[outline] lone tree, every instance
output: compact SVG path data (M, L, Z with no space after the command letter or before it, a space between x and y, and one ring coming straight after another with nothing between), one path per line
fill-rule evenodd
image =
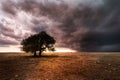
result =
M39 34L31 35L31 36L27 38L22 40L21 45L23 46L22 49L23 51L28 52L34 53L34 56L37 56L36 52L39 52L39 56L41 56L42 52L47 50L51 51L55 51L54 45L56 41L55 40L54 38L49 35L44 31L40 32Z

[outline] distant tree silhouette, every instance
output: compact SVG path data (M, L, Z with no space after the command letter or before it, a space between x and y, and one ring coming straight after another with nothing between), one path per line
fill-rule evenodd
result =
M34 56L37 56L36 52L39 51L39 56L41 56L42 52L47 50L51 51L55 51L54 45L56 41L55 40L54 38L49 35L44 31L40 32L39 34L31 35L31 36L27 38L22 40L21 44L22 46L22 50L26 52L30 52L34 53Z

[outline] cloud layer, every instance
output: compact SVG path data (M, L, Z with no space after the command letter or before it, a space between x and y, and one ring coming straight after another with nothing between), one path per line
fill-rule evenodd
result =
M96 2L96 0L85 0L87 1L81 0L74 0L70 2L67 0L40 0L42 1L36 0L20 0L22 1L14 0L4 0L0 2L1 4L0 13L3 15L0 15L0 46L11 45L19 45L21 40L24 38L28 37L29 35L37 33L41 31L47 31L50 35L54 36L57 41L57 42L56 46L63 47L71 48L80 51L120 51L120 40L119 36L120 26L119 20L120 22L119 15L120 11L119 9L119 5L120 5L118 0L109 0L103 1L105 0L100 0Z

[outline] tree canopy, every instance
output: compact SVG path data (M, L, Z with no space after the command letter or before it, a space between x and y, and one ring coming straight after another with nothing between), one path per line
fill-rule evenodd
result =
M33 35L32 35L27 38L22 40L21 44L22 46L22 50L26 52L29 52L34 53L34 56L38 55L35 53L38 51L39 51L39 55L40 57L42 52L47 50L51 51L55 51L55 47L54 46L55 42L56 42L54 38L49 35L44 31L41 32L37 34Z

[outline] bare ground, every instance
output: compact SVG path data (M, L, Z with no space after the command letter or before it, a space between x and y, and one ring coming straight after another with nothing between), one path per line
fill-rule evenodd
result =
M55 53L45 54L41 57L32 57L32 55L24 53L18 54L20 53L1 53L0 56L0 80L120 80L120 53L89 53L85 52L83 53Z

